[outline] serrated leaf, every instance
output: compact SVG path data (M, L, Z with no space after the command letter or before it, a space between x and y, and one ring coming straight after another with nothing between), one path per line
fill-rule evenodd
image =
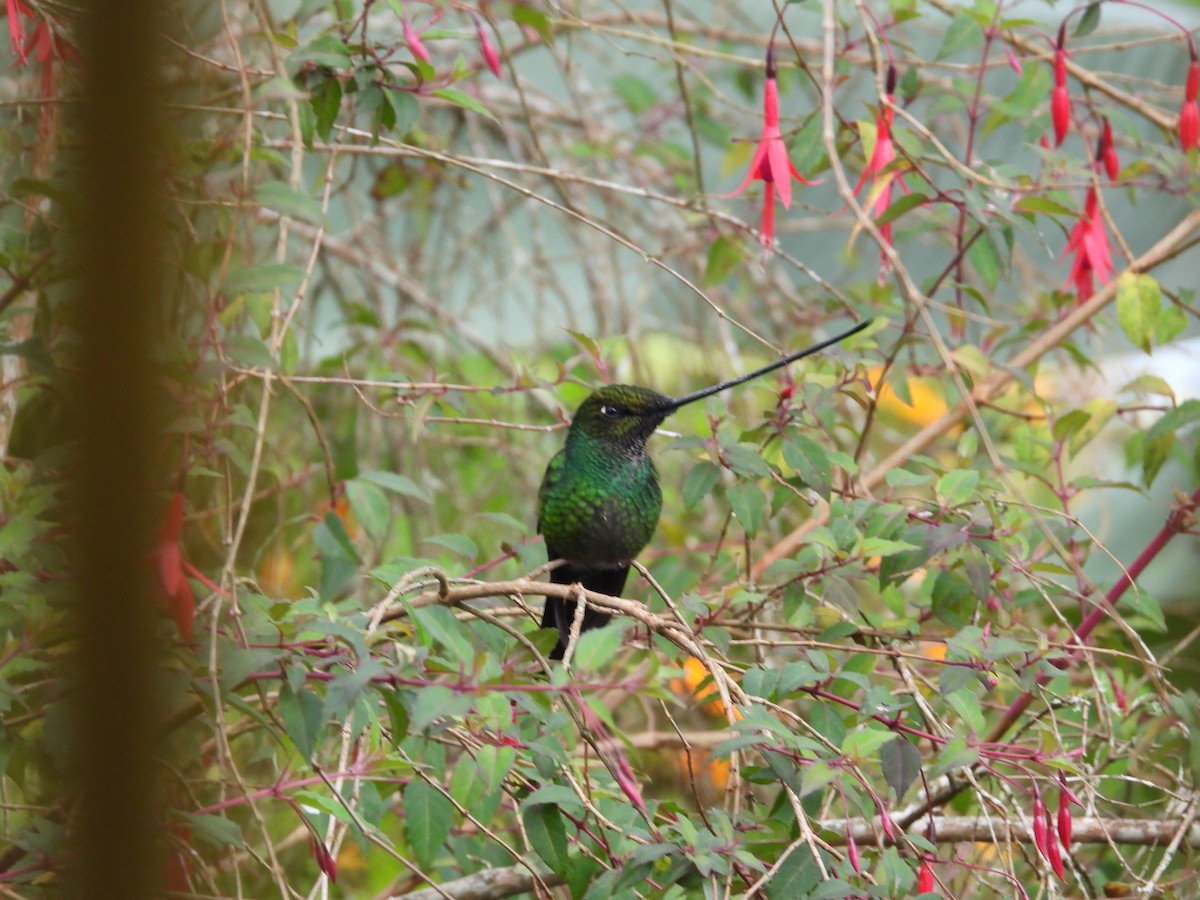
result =
M355 479L345 483L344 487L347 500L356 520L366 531L369 536L378 542L386 536L390 520L390 508L385 494L378 486L363 480Z
M874 759L882 746L896 738L897 734L891 731L870 727L862 727L848 734L842 744L842 754L850 760L859 763L869 761Z
M954 507L962 505L972 500L980 480L980 474L977 470L967 469L961 469L948 472L939 479L937 485L937 493L946 507Z
M433 868L443 844L450 834L453 824L454 807L450 800L423 779L414 777L404 790L403 818L409 844L421 867L429 871Z
M978 697L972 689L964 688L953 692L944 698L966 724L972 735L983 735L986 723Z
M324 214L319 202L288 184L276 180L262 183L255 190L255 200L259 205L273 209L283 215L320 225L324 218Z
M748 535L752 536L757 533L766 510L766 498L763 492L755 484L744 482L729 488L726 494L733 512L739 523Z
M825 879L807 843L801 843L786 858L781 861L768 885L768 894L771 899L795 898L806 897L813 888Z
M582 633L577 641L573 665L580 672L604 670L611 666L613 658L626 637L624 631L615 625L611 627L598 628Z
M832 467L828 456L822 446L815 441L800 434L789 435L784 441L782 448L784 460L796 473L802 481L823 498L827 500L831 497L832 483Z
M760 448L756 445L748 443L739 443L734 445L726 445L722 447L722 453L725 460L735 473L743 476L758 477L765 477L771 474L769 465L763 460Z
M464 625L456 618L451 610L444 606L426 606L411 610L411 616L418 630L418 634L427 645L443 647L447 657L456 662L466 664L474 658L475 651Z
M557 806L551 804L540 803L532 805L523 804L522 817L529 841L535 851L551 870L560 875L565 873L569 862L567 836L561 814Z
M683 485L683 497L685 508L689 510L694 508L701 498L709 495L717 484L720 474L720 468L710 461L705 460L698 463L688 472Z
M1129 340L1146 353L1150 353L1162 311L1161 291L1157 281L1150 275L1125 272L1118 279L1116 301L1118 320L1122 329Z
M488 117L494 121L498 121L494 115L481 104L472 98L453 88L443 88L432 91L432 95L453 104Z
M904 735L899 735L896 740L884 744L880 750L881 769L885 779L894 792L897 798L902 798L919 773L922 759L919 749Z
M967 252L968 259L990 293L994 292L999 282L1004 265L1001 255L988 229L984 229L978 238L972 242Z
M369 471L359 475L357 479L371 482L387 490L428 503L432 502L432 498L425 489L407 477L392 472L382 471Z

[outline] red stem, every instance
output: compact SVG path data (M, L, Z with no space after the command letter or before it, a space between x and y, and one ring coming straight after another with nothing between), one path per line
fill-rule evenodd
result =
M1070 663L1080 658L1085 650L1084 642L1101 621L1105 619L1121 597L1170 541L1175 536L1185 530L1187 517L1200 506L1200 487L1190 497L1172 511L1161 529L1105 595L1103 604L1098 606L1083 618L1074 635L1074 639L1080 646L1063 658L1063 663ZM998 742L1031 704L1035 693L1031 690L1020 695L1007 710L988 738L988 742ZM1036 676L1036 685L1042 686L1053 677L1046 672Z

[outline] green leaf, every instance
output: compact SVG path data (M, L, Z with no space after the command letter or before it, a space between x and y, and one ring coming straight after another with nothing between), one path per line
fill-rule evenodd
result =
M785 462L793 469L801 480L824 499L828 500L831 496L832 482L832 466L824 448L817 442L801 434L793 434L786 437L781 448Z
M311 130L324 141L328 141L340 110L342 98L342 89L340 81L336 76L322 79L310 92L309 103L312 113ZM312 146L311 134L306 137L306 144ZM301 103L300 108L305 108Z
M1069 444L1069 448L1073 454L1077 452L1099 434L1115 414L1118 407L1115 401L1105 398L1096 398L1086 403L1083 409L1087 416L1087 421L1076 432L1072 437Z
M723 445L722 454L725 460L736 474L743 476L756 477L770 476L771 472L769 465L763 460L760 447L751 443L743 442L732 445Z
M615 626L602 628L596 628L581 634L577 643L574 658L574 665L576 669L583 672L604 670L611 666L614 657L625 638L624 630Z
M475 760L485 781L486 787L489 793L499 790L516 762L516 752L514 748L506 745L502 746L485 744L477 751Z
M1151 345L1157 331L1162 310L1161 291L1157 281L1151 275L1126 272L1118 278L1116 302L1118 318L1121 328L1132 343L1147 353L1151 353Z
M889 205L876 221L876 225L881 227L898 219L908 211L925 203L928 199L927 195L917 192L903 195Z
M427 606L413 609L411 613L413 623L417 626L418 634L428 646L440 646L445 649L446 655L455 662L466 664L471 662L475 655L475 650L462 623L458 621L451 610L444 606Z
M1065 206L1054 201L1041 196L1029 194L1023 197L1014 205L1014 209L1021 212L1037 212L1052 216L1057 216L1067 219L1073 219L1077 214Z
M961 469L948 472L939 479L937 485L937 491L944 505L948 507L955 507L966 504L972 500L978 487L980 479L980 474L977 470L969 469Z
M771 900L806 897L809 893L823 878L812 851L806 843L798 843L790 854L780 862L774 876L768 884L768 895Z
M457 90L452 88L443 88L432 91L432 95L448 102L488 117L494 121L498 121L495 116L477 101Z
M426 781L414 776L405 789L403 796L403 818L409 843L422 869L431 870L435 863L444 843L449 836L453 825L454 807L450 800Z
M721 283L740 265L744 258L743 243L721 234L709 247L702 283L702 287L711 287Z
M539 803L531 805L527 803L523 805L522 816L528 838L535 851L551 870L558 874L562 875L566 872L569 860L567 838L562 816L557 806L551 804Z
M1098 27L1101 17L1101 4L1100 0L1095 0L1088 5L1080 19L1073 33L1073 37L1078 38L1083 37L1091 33Z
M372 539L378 541L383 539L387 534L390 521L390 509L386 495L379 487L364 480L355 479L345 482L344 486L347 500L358 522Z
M897 737L896 733L888 730L868 726L864 726L848 734L842 745L842 754L850 760L859 763L871 761L875 758L881 747Z
M270 208L286 216L320 225L325 217L319 202L288 184L276 180L262 183L255 189L255 200L259 205Z
M657 96L653 87L643 79L631 74L618 74L612 81L614 91L626 104L635 115L639 115L654 106L657 101Z
M391 472L383 471L369 471L358 475L359 480L371 482L387 490L428 503L432 503L432 498L426 490L407 477Z
M919 749L904 735L899 735L896 740L884 744L880 749L880 759L882 772L886 781L895 793L897 798L902 798L919 773L922 759Z
M990 232L984 228L978 238L972 242L966 256L990 293L996 290L1005 264Z
M223 851L227 851L231 848L242 848L244 841L239 825L221 815L207 814L194 814L186 813L181 816L195 838Z
M862 544L861 555L869 558L874 557L887 557L915 550L922 549L918 546L907 542L880 538L869 537L864 539Z
M344 42L337 35L323 35L293 51L287 58L285 65L290 76L294 78L306 63L319 67L325 67L337 69L352 68L352 59Z
M689 510L693 509L702 498L709 495L715 487L719 479L720 473L720 468L709 460L698 462L688 473L683 484L683 497L685 508Z
M764 493L755 484L744 482L733 486L726 492L729 502L735 516L746 533L751 536L757 533L762 521L766 508L766 499Z
M465 557L469 560L475 560L479 553L478 547L475 542L468 537L459 534L434 535L424 539L424 543L431 543L444 547L454 553Z
M274 290L299 283L305 274L299 266L279 263L269 263L256 265L232 265L221 289L230 298L253 293L268 293Z
M305 761L311 758L318 733L323 725L322 712L323 705L321 699L312 692L302 687L294 693L290 686L283 684L278 695L277 708L285 731Z
M986 723L978 697L972 689L964 688L955 691L946 696L947 702L958 714L967 726L971 734L976 736L984 734Z
M983 40L983 33L978 23L964 12L960 12L955 15L945 33L942 44L936 55L937 60L945 59L961 51L973 48L981 44Z
M513 21L533 29L544 42L551 43L553 38L553 31L550 20L544 12L526 3L518 3L513 6L511 13Z
M420 107L417 100L410 92L402 90L392 90L384 89L384 98L392 110L394 120L391 127L401 138L406 135L416 123L419 117Z

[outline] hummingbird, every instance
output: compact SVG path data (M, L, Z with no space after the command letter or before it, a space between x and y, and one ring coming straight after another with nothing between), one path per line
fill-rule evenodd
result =
M538 494L537 532L544 536L549 561L562 561L551 572L551 582L558 584L581 584L585 589L618 597L624 588L631 563L653 537L661 514L662 496L656 469L646 449L649 438L670 414L686 405L761 376L835 344L869 326L869 319L837 336L777 360L750 373L674 399L645 387L618 384L605 386L590 394L575 412L563 448L549 461ZM576 611L576 601L547 597L540 627L557 629L558 640L550 659L563 659ZM606 625L612 616L588 606L585 610L580 630L585 631Z

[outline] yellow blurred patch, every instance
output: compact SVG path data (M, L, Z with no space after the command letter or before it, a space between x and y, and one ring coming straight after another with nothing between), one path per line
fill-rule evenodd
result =
M922 428L937 420L949 410L939 379L925 376L912 376L904 379L904 385L912 403L905 402L888 381L882 381L883 367L874 367L868 370L868 377L876 393L878 411L892 421L910 424Z
M694 657L688 657L684 664L684 674L682 678L671 679L669 685L676 694L682 697L694 697L699 703L703 711L712 717L726 720L725 708L718 692L710 680L704 684L710 675L709 671L700 660ZM732 710L734 718L739 720L743 717L736 708Z

